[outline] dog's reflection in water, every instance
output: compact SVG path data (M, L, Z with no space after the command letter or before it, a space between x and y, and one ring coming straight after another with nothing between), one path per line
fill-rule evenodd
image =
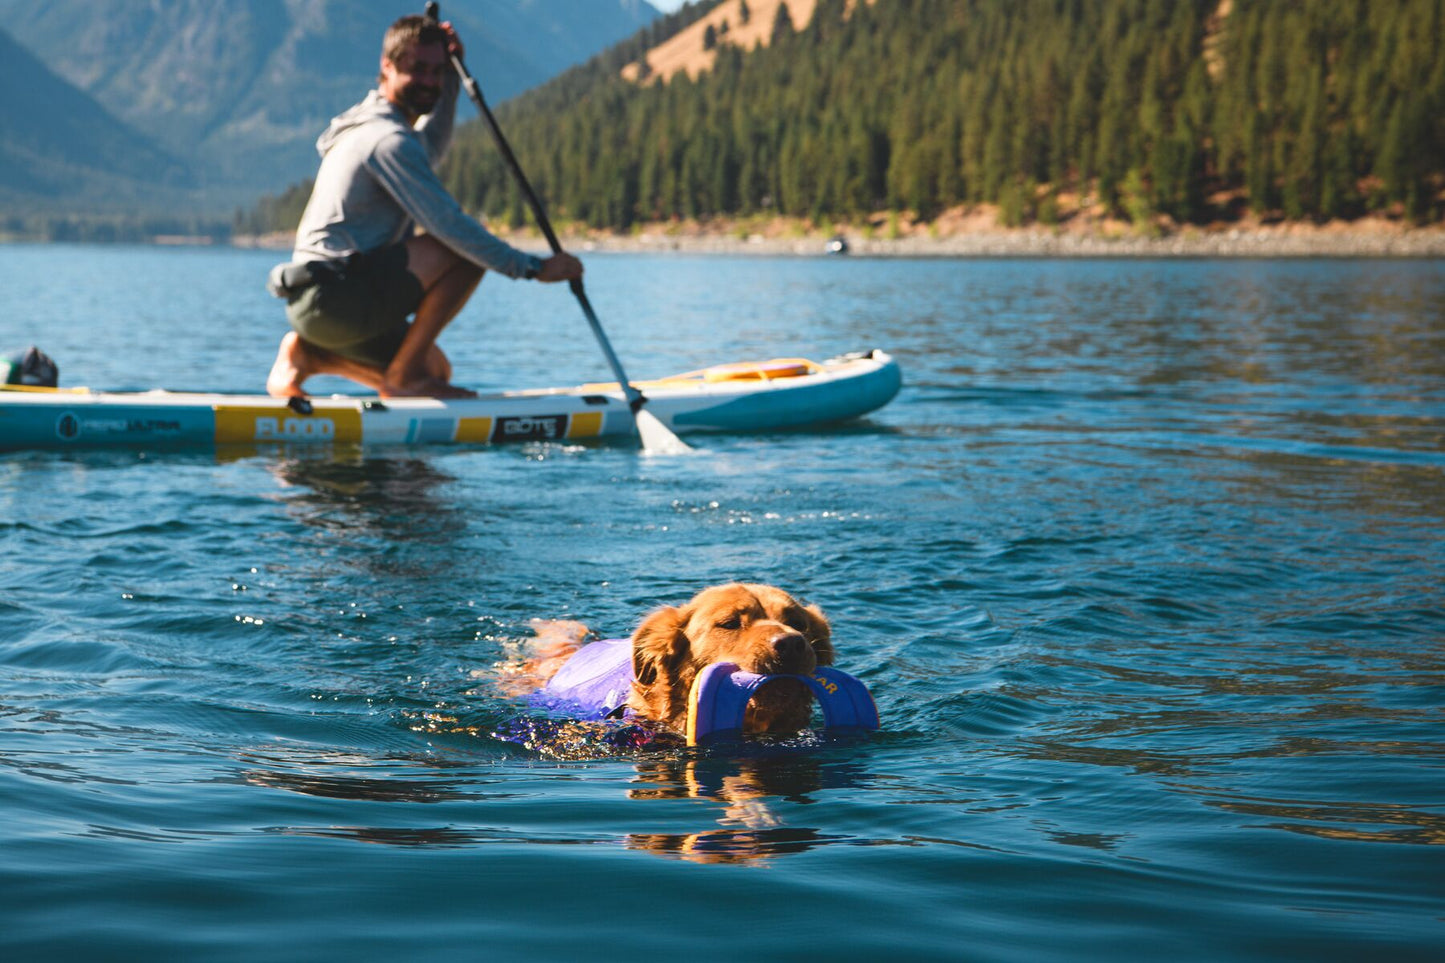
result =
M704 863L746 863L761 862L842 839L824 836L811 828L786 827L778 813L778 801L807 802L810 794L826 786L851 783L850 773L835 766L825 767L816 761L791 753L780 756L742 759L668 759L636 763L637 782L627 795L634 800L700 799L717 801L722 807L714 828L686 833L629 834L626 838L628 848Z
M818 791L856 786L863 780L856 764L825 763L807 755L808 748L791 741L786 748L765 749L766 755L731 758L693 755L683 747L641 750L666 752L654 758L637 758L637 749L629 750L635 774L626 796L638 802L695 800L707 804L714 821L706 828L688 832L627 834L622 839L627 848L700 863L759 863L826 844L851 841L849 837L826 836L812 828L787 826L782 814L811 801ZM244 779L249 784L325 798L393 802L461 802L479 798L466 779L445 779L448 764L431 759L418 760L437 769L437 779L397 778L395 774L367 775L377 761L363 756L329 754L306 761L280 757L253 757ZM488 841L492 837L452 827L401 830L341 826L319 827L294 826L276 830L297 835L349 836L369 842L399 845L464 845ZM596 733L603 728L595 724L574 724L589 730L590 759L607 758L597 752ZM481 735L475 727L445 731Z

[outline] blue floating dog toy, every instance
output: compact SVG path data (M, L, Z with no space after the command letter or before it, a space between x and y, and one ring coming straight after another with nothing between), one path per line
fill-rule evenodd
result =
M778 675L747 672L730 663L715 663L702 670L694 680L689 696L689 707L686 738L691 747L715 740L741 737L747 706L760 686L774 679L792 678L800 681L810 689L823 712L825 727L830 730L843 729L877 730L880 725L878 711L870 693L861 681L846 673L831 667L818 667L812 674Z

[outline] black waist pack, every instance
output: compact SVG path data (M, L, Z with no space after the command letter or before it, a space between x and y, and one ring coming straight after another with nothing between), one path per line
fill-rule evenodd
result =
M332 280L344 278L348 259L338 259L327 261L297 262L278 264L268 273L267 290L275 297L292 301L310 286Z

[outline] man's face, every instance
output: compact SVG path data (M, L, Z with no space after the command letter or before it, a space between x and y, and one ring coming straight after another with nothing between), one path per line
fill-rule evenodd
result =
M381 64L381 92L386 99L417 116L428 114L435 108L441 96L444 72L448 66L448 58L445 46L440 43L414 44L394 61L383 56Z

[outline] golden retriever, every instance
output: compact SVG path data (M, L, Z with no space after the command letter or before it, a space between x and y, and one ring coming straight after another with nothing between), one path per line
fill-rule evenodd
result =
M626 705L638 716L679 732L686 730L689 692L698 673L712 663L727 662L758 674L808 674L835 661L829 622L817 606L805 605L780 588L757 583L735 583L706 588L681 607L663 607L647 615L631 636L632 688ZM811 718L813 698L807 687L795 679L774 679L759 688L747 710L743 732L791 734L807 727ZM504 683L509 694L516 695L542 687L580 647L585 629L575 622L533 623L539 639L534 658Z

